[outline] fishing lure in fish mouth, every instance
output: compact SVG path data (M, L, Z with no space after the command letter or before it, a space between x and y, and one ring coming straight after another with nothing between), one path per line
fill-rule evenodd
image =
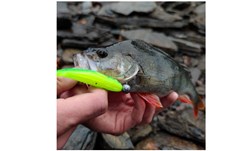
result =
M110 91L116 92L120 92L124 90L124 89L127 90L127 86L125 86L125 89L123 86L119 81L111 77L105 75L99 72L91 70L76 68L63 68L65 69L61 69L57 70L57 76L60 77L70 78L71 79L88 84L95 87L104 89Z

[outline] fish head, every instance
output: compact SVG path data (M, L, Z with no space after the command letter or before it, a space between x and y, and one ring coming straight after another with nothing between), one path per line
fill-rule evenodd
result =
M134 77L135 77L139 70L139 65L133 60L131 56L122 54L123 53L117 53L113 51L108 51L107 49L103 48L89 48L88 50L84 51L73 56L74 64L76 66L86 69L94 70L99 72L116 79L121 83L125 83L132 79Z

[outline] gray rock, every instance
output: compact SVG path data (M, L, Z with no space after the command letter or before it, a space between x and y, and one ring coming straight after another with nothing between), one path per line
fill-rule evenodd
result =
M196 92L197 90L198 94L203 95L205 95L205 85L201 85L201 86L196 87Z
M151 18L147 17L136 17L138 16L130 17L110 17L100 16L96 16L96 21L102 23L108 24L112 26L116 26L122 28L130 29L133 28L143 27L160 28L181 28L187 25L188 25L189 21L188 20L184 20L172 22L165 21Z
M165 130L170 133L189 139L205 144L205 113L201 111L199 111L197 120L194 118L192 106L187 104L181 103L177 108L176 106L175 110L166 110L162 112L157 116L159 120L159 126L164 130Z
M69 8L68 10L68 6L66 2L57 2L57 13L66 13L66 14L70 13Z
M94 146L96 141L97 133L92 131L91 130L87 128L82 125L78 125L76 129L72 134L66 143L63 148L63 150L90 150L94 149Z
M71 20L71 16L70 12L68 8L68 6L66 2L57 2L57 29L60 30L66 30L70 29L72 25Z
M201 70L205 70L205 56L202 56L200 60L199 59L199 63L197 67Z
M92 2L90 1L84 1L86 2L82 2L82 14L89 14L92 10Z
M201 71L197 68L190 68L189 70L191 74L192 79L191 79L193 84L197 83L196 82L199 78L201 74Z
M144 40L144 41L152 44L159 47L175 51L177 51L177 47L168 37L161 33L155 32L154 32L150 29L136 29L138 30L134 30L122 31L121 34L122 36L128 39L137 39Z
M111 9L113 11L120 14L127 15L132 14L130 13L135 12L146 13L151 12L155 9L157 5L156 6L155 2L119 2L117 3L113 3Z
M128 133L130 136L133 143L135 144L142 139L149 135L153 130L151 125L148 124L146 125L137 126L129 130Z
M183 18L181 17L177 14L170 14L166 12L165 12L163 8L159 6L157 6L155 10L150 14L151 17L159 19L165 21L169 22L173 22L179 20L180 20Z
M116 14L112 11L113 3L102 3L103 5L99 10L97 13L98 16L105 16L112 17L116 17Z
M202 49L202 46L199 44L189 41L181 39L170 37L168 37L168 38L177 44L178 48L184 51L191 51L197 53L201 53Z
M202 4L196 7L193 11L194 14L195 12L196 16L191 19L191 22L195 24L193 25L195 25L201 30L198 30L202 33L205 33L205 4L206 3Z
M69 39L65 39L61 42L63 43L61 44L63 48L73 48L83 50L87 49L89 47L97 46L97 43L90 42L85 40L79 40Z
M82 52L80 50L76 49L66 49L63 51L62 58L63 62L68 63L73 63L73 55Z
M147 139L143 140L136 145L135 149L138 150L203 150L206 149L202 146L198 145L191 141L183 139L179 137L174 136L167 133L161 132L159 132L159 133L152 137L148 137Z
M115 136L110 134L106 134L102 133L101 136L102 137L101 140L98 141L98 144L97 149L106 149L104 150L108 149L110 150L111 149L117 149L115 150L119 149L119 150L121 149L126 150L130 149L134 149L134 147L130 139L130 137L127 132L124 133L118 136Z

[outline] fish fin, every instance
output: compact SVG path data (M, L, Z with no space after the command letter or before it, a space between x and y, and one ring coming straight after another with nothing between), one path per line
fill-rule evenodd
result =
M200 100L198 104L198 109L200 110L204 110L205 109L205 105L200 96Z
M184 103L191 104L193 104L189 97L185 95L181 95L178 97L178 101L179 100Z
M194 116L196 120L198 117L198 106L194 106L194 111L193 109L194 112Z
M137 93L139 97L141 97L143 100L156 107L161 108L164 106L162 105L158 96L154 94L144 93Z
M199 102L195 105L194 106L194 116L196 120L198 117L198 111L200 110L204 110L205 109L205 105L201 98L201 96Z

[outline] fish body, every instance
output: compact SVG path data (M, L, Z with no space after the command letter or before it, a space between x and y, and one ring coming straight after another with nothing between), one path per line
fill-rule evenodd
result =
M157 95L158 97L162 97L168 95L171 91L175 91L181 96L180 100L187 103L192 103L194 106L194 113L197 117L199 107L203 109L204 105L194 87L190 79L190 74L185 67L181 65L165 52L143 41L139 40L127 40L102 48L90 48L80 54L74 55L74 60L75 66L81 66L79 67L95 70L104 74L112 77L124 84L128 84L130 87L129 93L130 92L153 94Z

